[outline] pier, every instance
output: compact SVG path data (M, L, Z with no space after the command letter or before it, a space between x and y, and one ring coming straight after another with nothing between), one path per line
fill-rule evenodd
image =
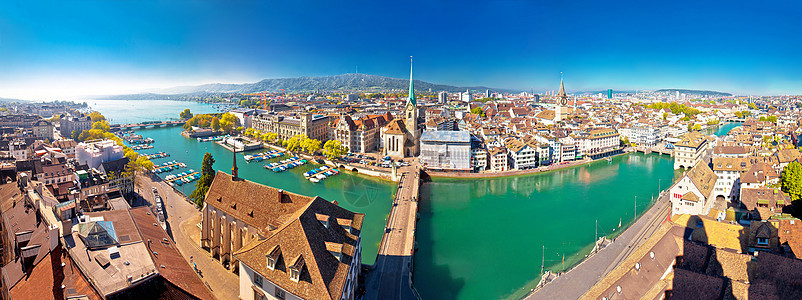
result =
M295 159L291 158L277 165L270 166L269 164L264 166L266 167L265 168L275 171L275 169L281 169L279 168L290 169L294 167L290 165L300 162L302 164L308 163L305 159L301 158L294 157Z
M192 172L180 177L177 177L169 179L165 179L164 181L168 183L171 183L175 181L181 180L188 177L194 176L195 174L199 174L199 172L195 171L197 172Z
M386 223L385 232L381 241L374 270L370 272L366 280L366 299L420 299L412 284L413 258L415 246L415 237L418 208L420 181L420 170L416 167L408 167L402 174L399 182L399 186L393 202L393 206Z
M181 168L185 168L186 164L176 161L171 161L173 162L168 162L165 164L154 165L153 169L152 167L152 172L157 173L161 173Z
M151 159L156 159L168 157L170 156L170 154L165 152L158 152L156 153L144 155L147 158L153 160Z

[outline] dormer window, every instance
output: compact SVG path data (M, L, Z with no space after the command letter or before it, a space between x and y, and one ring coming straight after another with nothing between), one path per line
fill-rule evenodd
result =
M316 213L316 217L318 221L320 221L323 226L328 229L329 227L329 217L328 215Z
M326 247L329 252L338 260L336 261L342 261L342 256L343 244L331 242L326 242Z
M352 223L352 220L348 219L337 218L337 222L347 233L354 234L351 227Z
M305 263L303 256L299 256L291 266L289 267L290 279L298 283L300 279L300 275Z
M290 267L290 279L296 282L300 281L299 280L300 274L300 270L297 269L293 267Z
M279 246L277 245L272 249L266 257L267 265L268 269L273 270L274 270L279 259L281 255L281 250Z

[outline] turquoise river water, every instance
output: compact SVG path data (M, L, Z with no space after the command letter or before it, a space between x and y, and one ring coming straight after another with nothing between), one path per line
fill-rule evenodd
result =
M538 174L490 179L437 179L423 185L417 236L414 279L416 288L424 299L488 299L523 296L535 284L539 276L545 247L545 270L560 271L579 261L589 250L595 235L612 235L625 229L633 220L635 210L640 214L651 206L653 196L670 185L675 175L671 158L654 154L629 154L576 167ZM312 183L304 179L302 173L315 167L310 164L282 173L276 173L261 168L264 163L245 163L241 154L237 154L240 177L263 184L310 196L317 195L329 200L337 200L344 208L367 214L362 233L364 252L363 263L372 264L383 233L384 224L391 207L391 197L396 188L394 183L358 174L344 172L321 183ZM213 143L202 143L180 136L180 127L137 130L142 136L155 138L154 149L140 151L145 154L163 151L171 154L170 158L156 159L154 163L176 160L186 163L189 167L172 173L182 172L190 169L199 170L204 152L210 152L216 160L213 168L229 172L232 164L232 153ZM187 106L194 112L216 112L220 107L188 102L166 101L90 101L89 105L118 123L174 118ZM195 188L192 183L177 188L188 194Z

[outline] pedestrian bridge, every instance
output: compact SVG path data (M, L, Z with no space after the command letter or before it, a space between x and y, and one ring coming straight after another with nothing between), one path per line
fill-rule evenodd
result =
M373 269L368 275L366 281L366 299L419 299L419 296L412 286L413 254L414 256L416 224L419 200L420 177L421 173L419 167L407 167L402 172L398 188L393 201L393 206L387 220L384 235L380 244L376 262Z
M169 127L182 125L187 122L183 120L175 120L173 121L151 121L138 123L114 125L110 127L113 129L127 130L128 129L142 129L150 127L152 128L159 127Z

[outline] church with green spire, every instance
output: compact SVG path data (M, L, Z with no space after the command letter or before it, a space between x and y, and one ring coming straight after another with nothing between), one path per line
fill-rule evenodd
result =
M409 94L408 99L404 108L404 119L394 119L388 125L381 129L381 133L383 145L383 154L398 159L398 158L413 157L419 155L419 140L421 135L422 127L419 122L419 111L414 91L414 83L412 69L412 59L410 56L410 75Z

